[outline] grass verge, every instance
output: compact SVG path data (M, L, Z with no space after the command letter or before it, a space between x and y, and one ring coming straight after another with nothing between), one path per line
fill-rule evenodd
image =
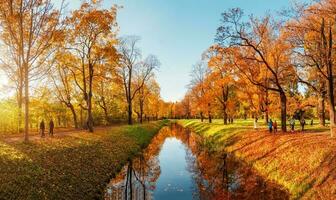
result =
M253 130L253 120L241 120L235 121L235 124L225 126L222 122L217 120L213 124L203 123L197 120L179 120L178 123L183 126L191 128L197 133L207 138L209 142L209 146L217 151L224 150L234 154L237 157L245 161L249 164L263 176L269 180L273 181L285 187L291 195L292 199L333 199L336 195L336 140L330 137L326 128L322 128L316 125L311 126L307 125L308 131L304 133L300 132L283 134L269 134L265 128L261 128L258 130Z
M104 189L109 180L117 174L123 165L143 148L149 144L152 138L169 121L159 121L141 125L113 127L105 130L97 130L94 134L82 132L72 134L64 137L58 138L40 140L28 143L16 142L10 144L0 140L0 199L102 199L104 194Z

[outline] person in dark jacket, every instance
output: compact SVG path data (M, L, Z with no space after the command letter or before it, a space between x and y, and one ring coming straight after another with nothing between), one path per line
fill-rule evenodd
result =
M40 123L40 131L41 137L45 137L45 124L43 119Z
M270 119L268 123L269 132L272 133L273 127L273 123L271 119Z
M304 127L306 123L305 119L303 117L300 121L301 129L302 132L304 132Z
M54 123L52 119L51 119L49 123L49 136L53 136L54 132Z
M277 127L277 123L276 119L273 123L274 134L275 132L276 134L278 130Z

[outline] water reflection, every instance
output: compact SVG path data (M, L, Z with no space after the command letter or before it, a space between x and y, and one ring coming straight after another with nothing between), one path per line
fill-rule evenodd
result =
M289 197L287 193L276 185L265 181L259 176L249 167L233 158L230 154L217 150L215 144L207 139L200 137L189 130L173 124L171 127L164 127L142 154L128 163L123 169L121 173L108 184L105 197L106 200L127 200L132 199L136 200L159 199L203 199L207 200L220 199L288 199Z

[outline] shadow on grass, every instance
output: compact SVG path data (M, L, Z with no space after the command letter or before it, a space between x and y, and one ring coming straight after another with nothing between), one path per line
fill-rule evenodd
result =
M253 130L253 128L241 125L227 126L216 124L210 125L206 123L196 122L188 122L189 127L193 128L198 133L207 137L207 146L210 146L213 151L224 150L227 146L241 145L233 148L232 153L236 153L243 154L251 165L258 163L263 165L271 163L272 167L262 166L257 167L271 179L283 184L292 192L293 198L298 199L307 197L328 199L332 196L331 192L335 192L335 188L329 188L335 183L336 171L336 150L332 150L324 155L326 148L330 149L334 148L335 144L327 139L328 132L328 127L308 126L304 133L298 131L294 133L269 134L261 133L260 135L253 133L250 138L248 130ZM288 165L284 169L292 171L288 172L279 169L283 165ZM307 163L300 167L300 162L306 162L301 160L303 156ZM304 174L295 176L295 169L297 174ZM262 147L261 144L265 144L268 146ZM327 146L319 145L321 142ZM316 152L312 155L308 154L311 152ZM304 169L308 171L297 171ZM318 191L322 188L323 192ZM321 157L322 161L318 161ZM291 175L293 176L291 181Z
M303 183L307 182L298 194L296 199L300 199L301 198L305 195L312 190L313 187L321 187L328 182L331 181L331 184L334 184L335 179L336 167L336 152L333 150L328 152L324 157L320 164L315 168L312 171L302 182ZM323 197L319 197L323 199L329 198L329 196ZM328 184L327 187L329 186Z
M123 126L100 133L83 133L83 135L72 136L68 136L51 140L43 140L27 143L11 143L6 145L10 146L25 157L24 159L14 159L11 161L2 155L0 158L0 178L2 183L0 183L0 199L102 199L105 187L111 178L115 176L126 162L145 146L149 144L152 138L162 126L166 125L167 121L153 123L147 123L143 125ZM0 151L5 150L0 147Z

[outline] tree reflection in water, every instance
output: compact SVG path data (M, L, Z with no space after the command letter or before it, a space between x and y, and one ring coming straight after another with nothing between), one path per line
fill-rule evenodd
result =
M193 185L191 189L193 199L255 199L288 199L289 197L286 191L280 189L277 185L267 182L261 177L256 174L251 168L242 162L237 160L231 155L221 150L222 148L216 141L210 138L204 138L192 132L174 124L170 127L166 127L161 130L142 154L128 163L119 175L111 181L107 188L105 199L127 200L130 199L141 200L154 199L154 191L157 189L156 184L161 172L158 157L162 146L166 139L173 137L181 141L185 146L187 169L190 173L193 181ZM173 195L170 199L174 199Z
M139 156L138 158L129 161L127 166L124 167L123 172L119 174L116 178L111 181L107 188L105 199L117 200L122 199L128 200L129 199L139 199L143 200L152 199L151 193L155 188L155 183L160 173L160 169L156 161L151 160L150 162L145 162L144 156Z

